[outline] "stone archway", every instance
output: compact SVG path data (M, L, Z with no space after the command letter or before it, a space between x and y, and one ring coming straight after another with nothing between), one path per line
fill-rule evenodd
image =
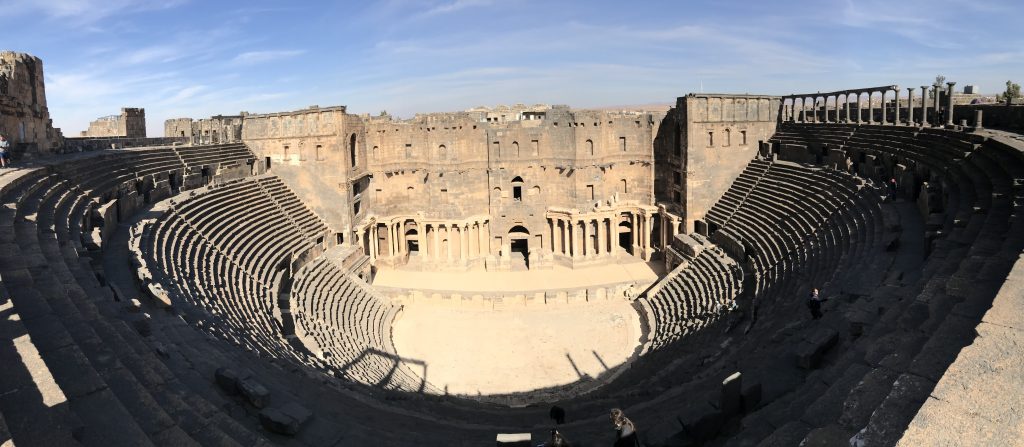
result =
M523 225L515 225L508 231L509 247L509 255L511 259L511 264L512 270L523 269L528 270L530 266L529 251L529 246L530 232Z

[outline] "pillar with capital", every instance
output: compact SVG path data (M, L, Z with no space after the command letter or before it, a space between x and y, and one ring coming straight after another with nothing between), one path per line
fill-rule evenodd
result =
M895 112L893 124L898 126L900 123L900 90L898 86L894 86L894 96Z
M886 95L887 91L883 89L880 93L881 113L881 124L883 125L887 124L887 116L886 99Z
M915 87L908 87L908 109L907 124L912 126L915 124L914 117L914 107L913 103Z
M940 99L942 89L940 84L937 83L933 85L933 107L935 111L935 115L936 117L933 124L933 127L938 127L942 125L940 118L940 112L941 108Z
M921 125L926 127L929 123L927 114L928 106L928 86L921 86L922 96L921 95L922 109L922 114Z
M947 82L947 99L946 122L947 126L954 126L954 119L953 115L954 107L954 102L953 95L955 82Z

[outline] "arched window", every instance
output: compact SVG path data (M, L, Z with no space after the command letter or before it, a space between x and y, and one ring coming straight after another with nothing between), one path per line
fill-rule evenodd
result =
M626 193L628 193L627 182L627 180L625 179L621 179L621 192L625 194Z
M440 145L438 148L438 159L443 160L447 159L447 149L445 145Z
M374 160L379 161L380 159L379 148L378 146L374 146L372 149L373 156Z
M317 144L315 148L315 156L317 161L321 161L324 159L322 153L322 145Z
M349 146L351 167L355 168L357 166L356 149L356 134L353 133L350 137Z
M592 156L595 155L594 149L594 145L592 140L588 139L585 143L586 145L586 149L588 154Z
M518 142L513 141L512 146L512 151L516 158L519 158L520 156L519 146Z
M518 176L512 179L513 192L513 196L514 200L518 201L522 201L522 187L523 181L521 177Z

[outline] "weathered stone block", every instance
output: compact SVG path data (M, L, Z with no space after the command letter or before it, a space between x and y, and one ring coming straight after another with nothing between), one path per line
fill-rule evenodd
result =
M264 408L270 403L270 391L263 385L252 378L237 380L238 388L242 395L256 408Z

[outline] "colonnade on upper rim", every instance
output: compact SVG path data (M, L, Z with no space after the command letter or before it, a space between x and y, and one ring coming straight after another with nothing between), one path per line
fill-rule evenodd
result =
M953 125L953 94L955 82L946 82L946 88L939 84L920 86L921 106L920 121L916 120L914 100L916 87L907 87L907 116L901 117L901 105L900 86L894 85L856 89L825 93L798 94L783 96L781 103L781 121L808 123L876 124L883 125L912 125L937 127ZM940 114L934 113L930 122L928 112L930 102L933 111L943 110L942 116L946 122L940 122ZM875 102L876 97L880 105L880 119L876 121ZM945 105L940 104L940 92L948 92ZM888 100L893 100L892 115L887 114L891 109L887 104ZM861 108L862 102L866 102L867 108ZM857 106L851 108L851 103Z

